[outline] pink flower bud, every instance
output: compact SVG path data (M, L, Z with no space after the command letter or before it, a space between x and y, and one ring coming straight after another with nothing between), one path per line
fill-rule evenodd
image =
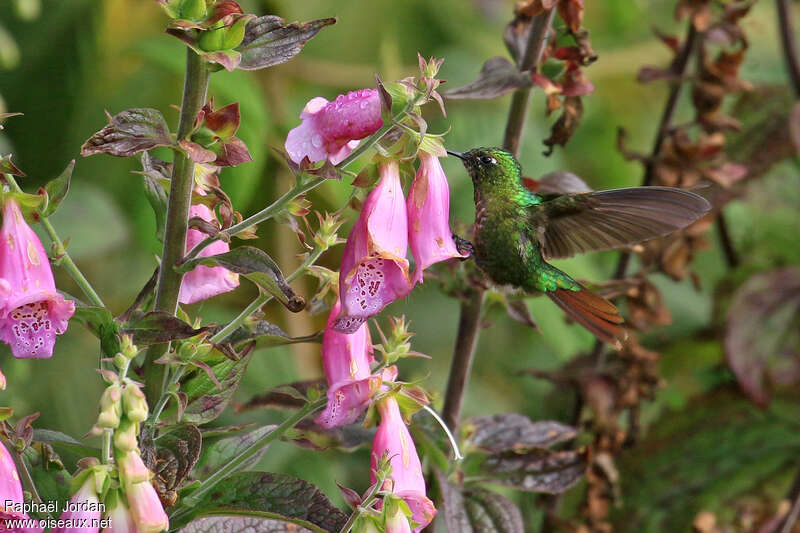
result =
M125 487L125 489L131 513L138 528L141 533L158 533L168 528L169 524L168 518L157 494L150 482L140 482Z
M380 181L367 197L361 213L348 238L344 249L340 271L340 298L342 302L342 310L333 327L342 333L353 333L367 319L395 300L406 296L412 287L408 274L408 262L405 258L408 246L407 217L397 161L387 160L379 165Z
M419 532L432 521L437 511L430 499L426 497L425 481L423 477L421 465L414 443L402 417L397 400L392 396L387 396L376 405L382 418L373 441L371 459L371 482L375 483L378 464L384 453L388 456L392 470L390 478L392 492L406 502L411 510L413 519L419 525L414 529L415 533ZM397 528L401 525L398 519Z
M73 527L57 527L52 529L50 533L65 533L69 532L88 533L98 533L99 529L99 523L101 516L101 505L97 494L95 490L95 479L94 475L89 475L77 493L73 495L69 502L65 511L61 513L59 520L68 520Z
M125 414L126 417L133 422L142 422L147 419L148 413L148 405L144 394L136 384L130 382L126 384L122 397Z
M379 95L377 89L363 89L338 96L332 103L321 97L314 98L307 103L300 116L302 123L290 131L286 140L285 147L292 161L299 163L307 156L311 162L330 160L332 164L337 164L347 157L358 144L358 140L365 138L379 129L383 125Z
M179 296L180 303L185 304L195 303L232 290L239 286L239 275L221 267L210 267L199 265L184 275L181 286ZM217 240L199 252L198 257L206 257L228 252L230 249L229 244L221 240ZM217 220L215 215L206 205L198 204L190 207L189 217L199 217L208 222ZM186 246L187 252L208 236L202 232L191 228L187 231ZM206 194L196 188L197 193L201 195Z
M152 476L150 470L146 467L137 451L129 451L116 454L120 477L122 481L125 485L149 481Z
M422 282L424 269L437 262L456 257L461 257L453 240L449 224L449 184L437 156L419 151L420 165L410 189L407 200L408 230L410 247L416 263L416 267L413 277L414 282Z
M373 360L373 350L367 324L362 324L353 334L346 334L333 330L332 325L341 308L341 304L338 300L331 311L323 337L321 350L325 374L328 385L328 403L325 410L315 420L321 427L330 428L353 423L369 405L370 399L381 383L380 377L371 375L370 364Z
M48 358L52 356L56 335L64 333L67 328L69 319L74 313L75 305L57 293L48 257L39 239L24 219L16 200L7 196L2 207L2 227L0 231L0 340L10 345L12 354L18 358Z

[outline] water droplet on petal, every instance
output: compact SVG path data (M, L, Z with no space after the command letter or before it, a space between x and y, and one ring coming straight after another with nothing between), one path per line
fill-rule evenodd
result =
M323 142L322 137L318 134L313 136L311 141L312 145L316 148L320 148L322 146Z

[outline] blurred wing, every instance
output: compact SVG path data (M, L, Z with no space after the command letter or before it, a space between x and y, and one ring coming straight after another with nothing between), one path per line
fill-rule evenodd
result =
M711 206L705 199L694 193L676 188L652 186L600 191L561 196L530 207L530 219L532 226L539 229L539 237L545 257L549 259L562 258L589 251L616 249L666 235L689 225L709 211Z

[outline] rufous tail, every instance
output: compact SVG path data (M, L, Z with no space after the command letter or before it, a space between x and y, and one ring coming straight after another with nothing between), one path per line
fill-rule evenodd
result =
M561 289L546 292L547 296L552 300L574 320L596 336L597 338L618 348L627 337L627 331L622 325L625 321L620 315L618 310L611 302L583 287L577 291Z

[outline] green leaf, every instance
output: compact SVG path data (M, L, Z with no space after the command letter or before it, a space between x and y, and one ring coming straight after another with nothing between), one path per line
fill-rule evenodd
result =
M30 474L40 498L45 502L63 502L69 499L71 478L69 472L65 469L59 458L47 444L27 446L22 455L23 460Z
M237 329L226 338L225 342L232 344L239 344L250 341L256 341L256 348L272 347L290 344L312 342L321 343L322 331L310 335L297 337L292 337L278 326L262 319L256 322L251 324L249 323Z
M155 216L156 230L155 235L160 242L163 242L168 202L168 197L166 192L162 186L154 179L144 174L143 179L145 196L153 209Z
M245 515L289 522L319 533L339 531L347 520L347 515L331 503L327 496L312 484L285 474L254 472L240 472L220 482L196 507L199 511L197 517L212 515L230 514Z
M166 122L160 111L148 108L135 108L123 111L112 117L108 115L109 124L89 138L81 148L81 155L85 157L102 153L120 157L128 157L159 146L171 146L173 142Z
M218 417L226 407L233 396L244 374L253 352L236 361L227 358L218 351L213 350L211 356L202 360L209 366L222 387L221 391L205 372L199 370L183 383L181 390L187 394L187 405L183 415L183 421L200 425L211 421ZM175 418L173 409L171 419Z
M83 457L95 457L100 458L102 452L98 449L84 445L72 437L64 433L58 431L46 429L34 429L33 437L33 441L46 443L63 452L71 453L79 459Z
M173 340L193 337L209 330L211 327L203 327L196 329L180 319L162 311L152 311L123 325L120 331L125 334L133 335L134 344L143 345L165 343Z
M323 28L336 23L336 18L325 18L302 23L293 23L285 25L283 19L272 14L254 19L248 22L243 40L237 48L241 53L241 61L238 66L239 69L250 70L265 68L286 62L299 53L305 44Z
M207 476L228 462L259 439L275 429L277 425L267 425L244 434L235 435L222 438L211 444L204 447L194 473L201 479ZM250 459L240 466L240 470L248 470L257 464L269 446L265 446Z
M10 174L23 177L25 176L25 173L20 170L16 166L11 160L11 154L1 157L0 158L0 173Z
M76 305L75 313L73 318L84 324L96 336L100 339L103 353L110 356L116 354L119 350L119 344L117 336L119 332L119 327L108 309L100 307L80 305Z
M206 257L198 257L185 262L175 269L183 273L193 270L197 265L203 265L211 267L221 266L233 272L241 274L257 285L262 290L272 295L292 312L298 312L305 307L305 300L289 286L278 266L271 257L261 250L250 246L242 246L225 253Z
M76 160L72 160L60 175L46 184L44 188L48 197L48 202L46 208L41 212L41 216L46 218L52 215L69 192L70 182Z

